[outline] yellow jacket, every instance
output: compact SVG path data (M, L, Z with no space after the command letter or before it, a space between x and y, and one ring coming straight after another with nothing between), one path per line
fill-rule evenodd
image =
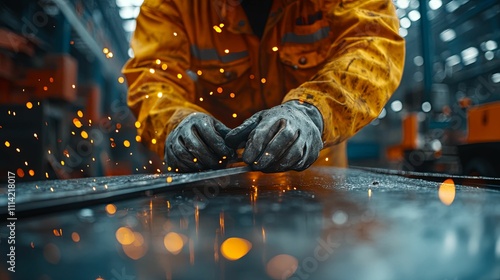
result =
M345 141L376 118L400 82L404 61L404 41L398 34L399 23L391 0L274 0L262 39L254 35L244 11L238 0L145 0L137 20L137 27L131 42L135 56L127 62L123 70L129 85L128 104L141 124L138 132L147 146L163 158L165 138L185 116L197 111L209 113L232 129L256 112L290 100L301 100L315 105L322 113L324 124L323 138L325 146L318 163L346 166Z

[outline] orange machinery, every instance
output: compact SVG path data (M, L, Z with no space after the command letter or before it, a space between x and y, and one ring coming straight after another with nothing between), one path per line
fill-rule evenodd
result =
M467 117L468 131L467 139L466 143L458 147L459 155L463 170L464 175L476 175L494 177L500 177L500 102L494 102L476 106L469 108Z

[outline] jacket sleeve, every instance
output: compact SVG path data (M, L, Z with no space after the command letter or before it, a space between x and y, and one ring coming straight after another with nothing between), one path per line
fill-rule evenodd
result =
M405 48L404 40L399 36L399 22L395 12L395 8L391 0L335 0L327 9L326 14L331 21L333 41L329 51L329 59L323 68L309 81L290 91L284 98L284 102L291 100L298 100L315 105L322 113L324 125L323 136L325 147L340 143L352 136L362 128L376 118L400 83L404 64Z
M141 7L140 13L137 19L137 26L131 41L134 57L127 62L123 69L123 73L127 80L129 87L127 101L128 105L136 117L139 124L138 133L148 148L155 152L163 159L164 151L164 143L167 135L188 115L194 112L207 112L194 104L195 85L189 76L187 71L190 64L189 41L183 26L181 17L172 1L146 0Z

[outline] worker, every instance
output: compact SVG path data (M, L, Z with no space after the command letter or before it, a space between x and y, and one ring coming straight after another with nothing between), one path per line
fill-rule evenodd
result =
M306 169L312 164L347 167L345 141L377 117L399 84L404 63L404 40L398 35L399 23L392 0L145 0L141 7L131 45L134 55L123 68L129 86L128 104L140 125L137 131L145 144L165 160L169 171L187 172L223 168L236 157L236 151L242 151L241 159L255 170L270 172Z

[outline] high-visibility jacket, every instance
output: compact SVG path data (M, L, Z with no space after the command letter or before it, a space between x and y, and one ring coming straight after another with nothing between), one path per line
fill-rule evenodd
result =
M274 0L262 38L255 36L239 0L144 0L137 21L137 26L131 41L134 57L128 61L123 70L129 85L128 104L140 124L138 132L148 147L163 158L165 138L184 117L194 112L207 112L233 129L254 113L290 100L299 100L315 105L323 115L324 128L322 136L326 148L321 153L318 164L345 166L347 162L345 154L345 141L376 118L399 84L402 74L405 53L404 40L398 35L399 23L392 0Z

